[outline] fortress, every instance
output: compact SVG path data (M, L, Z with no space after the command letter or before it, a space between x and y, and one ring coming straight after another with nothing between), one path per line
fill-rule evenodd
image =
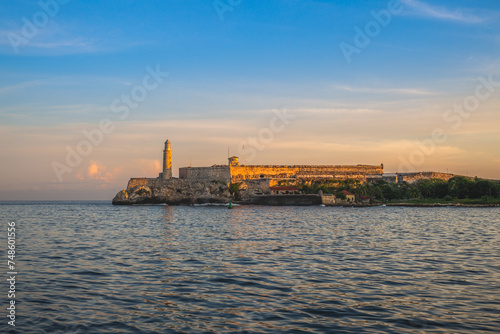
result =
M118 193L113 200L113 204L163 203L174 204L215 203L226 203L232 200L229 186L236 185L242 196L243 202L251 202L256 196L269 194L283 181L290 183L318 181L335 181L354 180L362 182L381 180L388 182L416 182L422 179L436 178L449 179L454 175L430 172L426 173L384 174L383 169L383 164L379 165L240 165L236 156L228 157L228 165L215 165L208 167L185 167L179 168L179 177L174 179L172 172L172 150L170 141L166 140L163 152L163 166L162 171L157 178L131 178L126 189Z
M228 159L228 165L215 165L208 167L185 167L179 168L179 179L194 181L209 181L214 180L230 183L239 182L247 180L266 179L290 179L313 180L345 180L352 179L361 181L365 181L369 178L380 178L383 174L383 164L375 166L371 165L355 165L351 166L333 165L240 165L236 156L233 156ZM159 175L158 180L172 180L172 152L170 140L166 140L163 152L163 170ZM130 179L135 184L140 182L145 179Z

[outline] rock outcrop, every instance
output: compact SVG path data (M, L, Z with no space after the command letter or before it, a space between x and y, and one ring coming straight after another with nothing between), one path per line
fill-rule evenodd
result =
M222 181L213 180L211 181L198 181L178 179L131 179L127 188L119 192L112 201L113 204L118 205L147 204L193 204L216 203L227 203L231 201L231 197L228 184Z
M317 205L321 204L321 197L318 195L271 195L269 191L269 179L249 180L237 184L233 184L232 195L230 192L230 184L221 180L204 181L180 179L138 178L134 178L129 181L127 189L120 191L111 202L115 205L156 204L182 205L216 203L223 203L234 202L244 204L271 205Z

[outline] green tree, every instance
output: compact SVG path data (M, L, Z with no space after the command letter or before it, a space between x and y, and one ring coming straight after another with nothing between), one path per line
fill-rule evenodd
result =
M433 197L433 189L431 180L421 180L417 183L417 187L420 193L424 198L428 198Z
M382 188L382 192L383 198L387 199L387 200L391 201L400 197L399 191L398 191L396 186L386 183L388 184L383 185Z
M448 190L449 195L455 198L463 199L469 196L470 192L470 189L472 182L470 179L463 177L459 176L455 176L448 181L448 186L449 192Z
M484 180L477 179L470 186L469 193L469 197L472 198L480 198L484 196L493 196L494 191L493 191L495 187L494 186L491 182Z
M435 179L434 178L432 185L433 190L434 198L443 198L448 195L448 182L443 180Z
M336 197L341 199L344 200L346 199L346 195L341 191L337 191L335 194Z

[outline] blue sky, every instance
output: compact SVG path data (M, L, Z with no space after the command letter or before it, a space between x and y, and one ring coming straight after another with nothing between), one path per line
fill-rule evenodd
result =
M43 7L36 1L3 2L0 18L0 155L4 157L0 172L0 199L106 199L125 186L128 177L143 176L154 177L158 173L163 140L170 138L174 151L174 169L190 164L202 166L225 162L228 147L236 155L242 145L269 125L275 110L287 110L296 117L247 163L378 164L383 162L387 173L400 170L401 164L424 153L423 159L413 159L412 170L439 170L499 179L499 86L467 116L453 123L443 120L446 111L475 93L480 77L500 82L500 1L483 1L400 0L398 13L390 13L390 21L373 33L370 42L347 60L341 48L341 42L354 46L357 28L366 33L366 27L375 21L373 14L387 11L394 1L219 1L227 10L220 16L213 1L42 1ZM65 165L66 146L75 147L83 140L82 130L96 128L103 118L112 119L115 129L78 164L60 177L54 171L54 161ZM110 107L113 101L141 85L149 69L158 67L170 74L134 108L126 119L119 119ZM444 129L448 137L427 152L418 145L431 139L434 129ZM26 35L26 22L35 25L36 33Z

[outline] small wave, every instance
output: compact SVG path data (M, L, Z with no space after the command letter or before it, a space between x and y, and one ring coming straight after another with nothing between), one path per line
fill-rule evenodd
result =
M133 204L133 206L167 206L167 204L165 203L158 203L154 204Z
M192 206L199 207L210 206L221 207L225 207L229 206L229 203L204 203L202 204L192 204ZM240 204L234 204L233 202L232 206L240 206Z
M73 272L70 274L75 275L82 275L99 276L105 276L108 274L96 271L86 270L88 271L81 271Z

